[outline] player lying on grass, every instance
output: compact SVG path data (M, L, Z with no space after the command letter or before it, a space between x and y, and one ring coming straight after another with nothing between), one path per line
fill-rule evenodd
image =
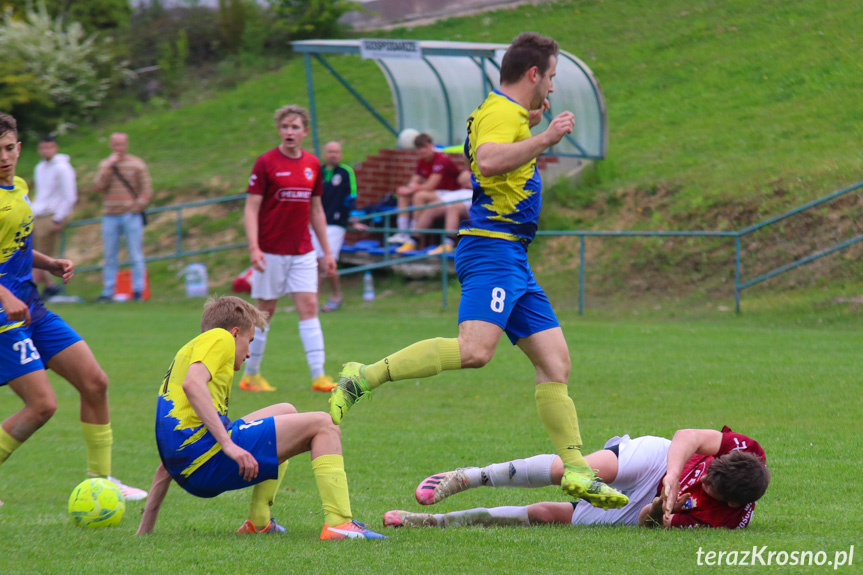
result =
M80 395L80 419L87 450L88 476L105 477L114 482L128 500L139 500L148 496L145 491L125 485L111 475L111 455L113 440L107 389L109 381L87 344L65 321L44 306L32 278L34 268L44 270L67 282L74 276L74 263L68 260L51 258L34 250L32 241L33 217L26 182L15 175L22 144L18 141L17 122L13 117L0 113L0 387L7 385L23 402L23 407L3 421L0 427L0 466L19 447L51 418L57 407L57 399L46 372L49 368L72 384Z
M681 527L707 526L734 529L746 527L751 519L756 502L766 491L770 478L764 451L756 441L725 427L720 431L701 429L677 430L672 440L653 436L612 438L603 450L587 455L586 460L602 480L629 496L629 503L621 509L603 510L578 502L544 502L521 507L481 508L438 514L389 511L384 516L384 525L391 527L437 527L477 525L507 525L526 526L551 523L582 525L600 524ZM416 490L416 498L422 505L430 505L458 492L481 486L536 488L560 484L564 469L561 459L554 455L539 455L478 468L464 468L431 476L422 482Z
M257 328L266 325L267 316L248 302L235 297L210 298L205 307L201 324L201 334L181 348L168 370L159 391L156 421L156 441L161 461L154 478L150 498L145 508L138 534L151 532L172 479L188 492L199 497L214 497L226 491L254 486L248 519L237 533L269 533L286 531L269 514L290 457L305 452L311 452L312 468L323 503L325 522L320 539L343 539L350 538L381 539L386 537L371 531L362 523L353 521L342 454L339 429L324 412L300 413L288 403L272 405L232 422L227 415L234 373L249 356L249 346Z

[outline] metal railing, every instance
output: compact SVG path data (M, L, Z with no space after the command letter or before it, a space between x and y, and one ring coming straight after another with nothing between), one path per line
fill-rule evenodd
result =
M796 268L810 263L863 241L863 234L836 244L747 280L742 279L742 241L745 236L765 228L863 188L863 181L738 231L647 231L539 230L536 236L574 236L579 238L579 284L578 306L579 314L584 314L586 255L585 244L587 238L630 237L714 237L734 239L735 310L740 313L740 303L743 290ZM218 198L147 209L147 215L173 211L176 215L176 232L175 250L171 253L145 257L147 262L185 257L247 247L247 241L186 251L182 246L183 230L182 210L215 204L243 200L247 194L237 194ZM384 234L384 247L381 261L340 269L338 275L348 275L436 258L441 261L442 305L445 309L448 305L448 289L449 277L448 254L444 252L438 255L423 253L396 257L392 257L385 243L390 235L399 231L386 224L371 231ZM424 206L390 210L359 216L358 221L371 221L429 208L444 206L454 202L442 202ZM65 253L66 239L66 229L100 223L102 218L90 218L71 222L63 231L61 237L61 254ZM411 230L411 234L440 235L441 245L451 232L441 229ZM80 272L100 270L103 265L89 265L75 269ZM120 265L129 265L127 260Z

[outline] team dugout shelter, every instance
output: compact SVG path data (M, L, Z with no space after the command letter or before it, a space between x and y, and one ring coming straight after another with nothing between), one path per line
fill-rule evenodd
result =
M405 129L410 128L430 134L436 143L445 146L462 146L466 137L466 120L492 89L498 89L500 65L508 44L386 39L352 39L348 40L308 40L291 42L294 52L303 54L315 152L320 158L320 143L318 134L312 59L317 60L366 109L395 137ZM560 50L553 92L549 99L551 107L534 133L542 131L556 114L568 110L576 115L575 131L545 153L553 156L589 160L604 159L607 153L608 127L605 101L599 84L589 67L572 53ZM389 84L395 109L395 126L382 116L327 60L328 55L356 55L375 61Z

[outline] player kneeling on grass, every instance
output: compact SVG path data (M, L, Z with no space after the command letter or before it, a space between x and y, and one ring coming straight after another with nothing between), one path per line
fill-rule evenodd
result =
M206 305L201 324L202 333L187 344L177 353L159 389L156 423L156 441L162 463L156 471L150 496L137 534L152 532L159 511L172 479L188 492L199 497L214 497L225 491L254 486L248 520L239 528L238 533L269 533L286 531L270 515L270 509L291 456L311 451L312 466L323 503L325 520L321 539L386 538L352 519L339 430L326 412L300 413L290 404L282 403L259 410L233 422L228 419L227 413L234 373L249 356L249 346L257 327L265 326L266 315L244 300L234 297L210 298Z
M437 527L477 525L506 525L525 526L550 523L581 525L603 524L678 527L722 527L733 529L746 527L750 522L756 502L766 491L770 478L764 451L755 440L724 427L722 431L699 429L678 430L672 440L653 436L612 438L603 450L587 455L585 459L603 481L629 496L629 503L621 509L602 510L580 502L542 502L523 507L480 508L439 514L390 511L384 515L383 524L390 527ZM419 504L430 505L458 492L481 486L536 488L560 484L564 469L561 458L555 455L539 455L480 468L464 468L431 476L419 485L415 494Z

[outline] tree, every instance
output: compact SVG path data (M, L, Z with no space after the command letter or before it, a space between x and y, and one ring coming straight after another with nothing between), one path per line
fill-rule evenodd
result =
M88 36L78 22L66 23L60 18L50 16L44 3L40 3L39 8L27 10L23 22L7 12L0 26L0 52L5 62L0 71L0 101L10 106L7 110L15 114L25 129L32 132L62 130L72 123L88 117L99 107L107 94L113 80L125 72L122 67L114 64L107 41L100 41L96 35Z
M338 36L342 30L338 22L342 15L350 11L361 9L359 3L353 1L339 0L268 0L273 8L281 26L288 31L293 39L314 38L330 38Z
M85 1L65 0L44 0L44 5L49 15L53 18L60 18L67 22L79 22L87 33L93 33L99 31L108 31L128 26L132 10L128 0L89 0ZM34 4L33 0L0 0L0 12L11 8L13 17L18 20L25 20L28 9L32 10Z

